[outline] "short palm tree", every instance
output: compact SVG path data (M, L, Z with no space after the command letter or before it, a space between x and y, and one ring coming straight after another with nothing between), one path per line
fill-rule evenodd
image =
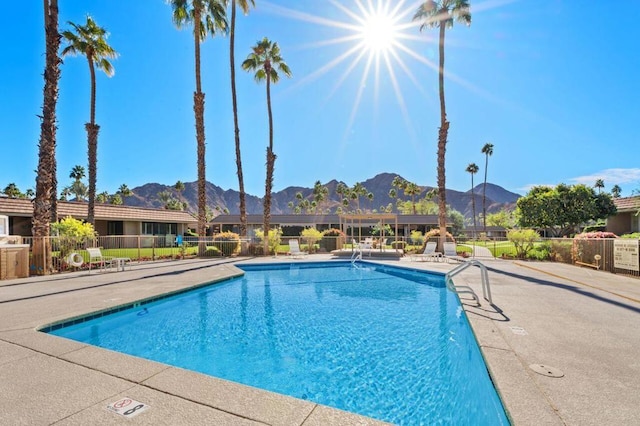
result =
M248 13L250 5L255 7L255 0L231 0L230 40L230 59L231 81L232 102L234 121L235 143L237 172L239 187L240 232L241 237L245 237L247 232L246 199L243 176L241 156L240 139L240 132L239 128L237 104L235 62L235 34L236 12L236 5L242 10L244 14Z
M46 47L43 98L43 103L40 134L35 198L33 204L33 217L32 234L34 238L33 243L33 266L36 274L49 274L52 270L51 244L48 238L50 234L50 223L57 221L57 184L56 171L57 167L55 154L56 144L56 111L58 95L58 83L60 76L60 65L62 61L59 56L60 36L58 30L58 0L44 0L44 17L45 41Z
M100 126L95 123L95 109L96 85L95 66L110 77L114 74L114 69L109 59L117 58L117 53L107 42L108 34L106 30L99 25L88 15L85 25L79 25L69 22L74 31L65 31L61 34L68 44L62 51L62 57L69 56L84 55L89 63L91 82L90 121L85 126L88 136L88 176L89 180L88 195L88 206L87 221L93 225L95 221L95 206L97 171L97 145Z
M474 182L473 178L474 174L478 172L479 168L475 163L471 163L466 167L466 172L469 172L471 175L471 193L472 205L473 225L474 229L473 234L475 240L476 234L476 220L475 199Z
M207 220L206 211L207 206L206 199L205 152L204 102L205 98L201 85L200 58L200 43L209 35L213 36L220 31L226 32L227 26L224 0L169 0L173 11L173 22L179 28L193 23L193 28L195 52L195 68L196 90L194 94L194 109L196 128L198 181L198 234L203 237L206 233ZM199 244L199 253L203 254L206 249L205 244Z
M612 187L611 192L613 198L618 198L621 196L622 188L618 185L617 184Z
M428 0L419 6L412 20L421 21L420 30L427 28L439 28L439 76L440 124L438 142L437 180L438 186L438 217L440 233L440 248L444 247L446 240L446 190L445 157L446 147L449 125L446 114L444 86L445 29L453 27L454 19L467 25L471 23L470 5L467 0Z
M252 48L252 52L242 64L242 68L246 71L251 71L255 72L254 78L257 82L266 81L266 91L269 127L269 144L267 148L266 180L265 187L264 212L264 254L268 255L268 239L270 222L271 194L273 183L273 175L276 156L273 150L273 120L271 104L271 83L277 83L280 79L280 73L288 77L292 75L291 70L282 57L280 53L280 49L277 43L271 41L265 37Z

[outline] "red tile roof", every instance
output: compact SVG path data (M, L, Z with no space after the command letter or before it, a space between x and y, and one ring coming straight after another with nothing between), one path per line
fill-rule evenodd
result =
M614 204L616 205L618 212L635 212L640 210L640 196L633 196L635 197L614 198Z

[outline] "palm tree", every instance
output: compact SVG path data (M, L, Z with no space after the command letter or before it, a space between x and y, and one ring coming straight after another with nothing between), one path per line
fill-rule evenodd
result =
M621 195L622 188L618 185L617 184L612 187L611 192L613 198L619 198Z
M3 192L9 198L21 198L23 194L22 193L15 183L9 183L5 188Z
M88 195L89 199L87 221L93 225L95 221L95 205L97 170L97 145L100 126L95 123L95 108L96 84L95 67L104 72L110 78L114 73L114 69L109 59L117 58L117 53L107 42L108 34L105 29L97 25L91 17L87 16L86 25L79 25L69 22L75 31L64 31L62 35L68 43L61 53L63 57L67 56L84 55L89 63L91 82L90 121L85 126L88 136L88 174L89 180Z
M475 163L471 163L466 167L466 172L469 172L471 175L471 189L472 205L473 225L474 229L473 234L475 240L476 234L476 219L475 200L474 183L473 178L474 174L478 172L479 168Z
M126 184L121 184L117 192L121 197L129 197L134 194L133 193L128 187Z
M603 179L597 179L594 186L598 189L598 194L600 194L602 189L606 186L605 185Z
M69 177L75 180L75 181L79 181L85 177L86 175L85 169L82 165L77 165L72 168L72 169L69 175Z
M269 144L266 155L267 159L267 164L264 205L264 254L268 255L268 240L270 221L271 193L273 182L273 174L276 157L273 151L273 121L271 103L270 87L272 82L276 84L280 78L279 72L288 77L292 75L289 67L284 61L280 54L280 48L276 42L271 42L266 36L252 48L252 52L242 64L242 68L246 71L255 71L255 79L258 83L266 79L266 88L267 104L269 124Z
M446 190L445 155L449 124L447 120L444 90L444 61L445 29L453 27L454 19L467 25L472 23L468 0L426 0L418 9L412 19L421 21L420 30L427 28L439 28L439 77L440 123L438 142L437 167L438 199L439 209L440 248L444 247L446 240Z
M32 251L33 255L33 262L36 274L49 274L52 270L51 246L48 238L50 234L50 222L57 221L57 188L55 151L56 147L56 110L58 95L58 83L60 76L60 66L62 62L59 56L60 36L58 30L58 0L44 0L44 19L46 47L43 98L43 111L41 119L37 175L36 182L36 194L33 206L33 219L32 234L34 238Z
M196 90L194 94L194 109L196 128L197 152L198 184L198 234L203 237L206 233L206 188L205 165L205 144L204 105L205 95L202 91L200 67L200 43L209 35L214 36L219 30L226 31L227 27L226 14L222 0L170 0L173 11L173 22L179 29L188 24L193 24L193 28L195 52L195 68ZM205 244L199 244L199 252L202 256L206 248Z
M488 161L489 157L493 154L493 150L494 146L490 143L486 143L483 147L481 151L485 156L485 168L483 190L483 231L486 235L486 188L487 181Z
M237 173L239 184L239 199L240 221L240 236L245 238L247 230L246 203L246 197L244 185L241 156L240 141L240 135L237 106L235 63L235 33L236 11L236 3L240 8L244 14L248 13L250 5L255 7L255 0L231 0L230 42L230 59L231 81L232 102L234 121L235 141Z

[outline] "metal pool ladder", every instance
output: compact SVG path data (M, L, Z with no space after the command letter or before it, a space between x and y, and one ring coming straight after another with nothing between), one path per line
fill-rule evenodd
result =
M462 263L450 271L446 275L446 285L453 291L460 293L470 293L479 305L479 301L478 297L472 288L468 286L457 286L453 284L452 278L459 273L471 266L478 266L481 271L482 290L484 299L492 303L492 300L488 275L486 266L477 260L470 260Z
M357 267L356 262L358 260L362 261L362 250L359 244L356 245L355 240L354 241L354 247L355 249L351 257L351 264L355 267Z

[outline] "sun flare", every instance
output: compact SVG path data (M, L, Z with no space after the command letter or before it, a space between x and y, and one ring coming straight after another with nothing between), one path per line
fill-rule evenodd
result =
M393 48L397 38L399 30L397 26L390 15L378 11L365 17L360 30L363 45L372 52L377 53L386 52Z

